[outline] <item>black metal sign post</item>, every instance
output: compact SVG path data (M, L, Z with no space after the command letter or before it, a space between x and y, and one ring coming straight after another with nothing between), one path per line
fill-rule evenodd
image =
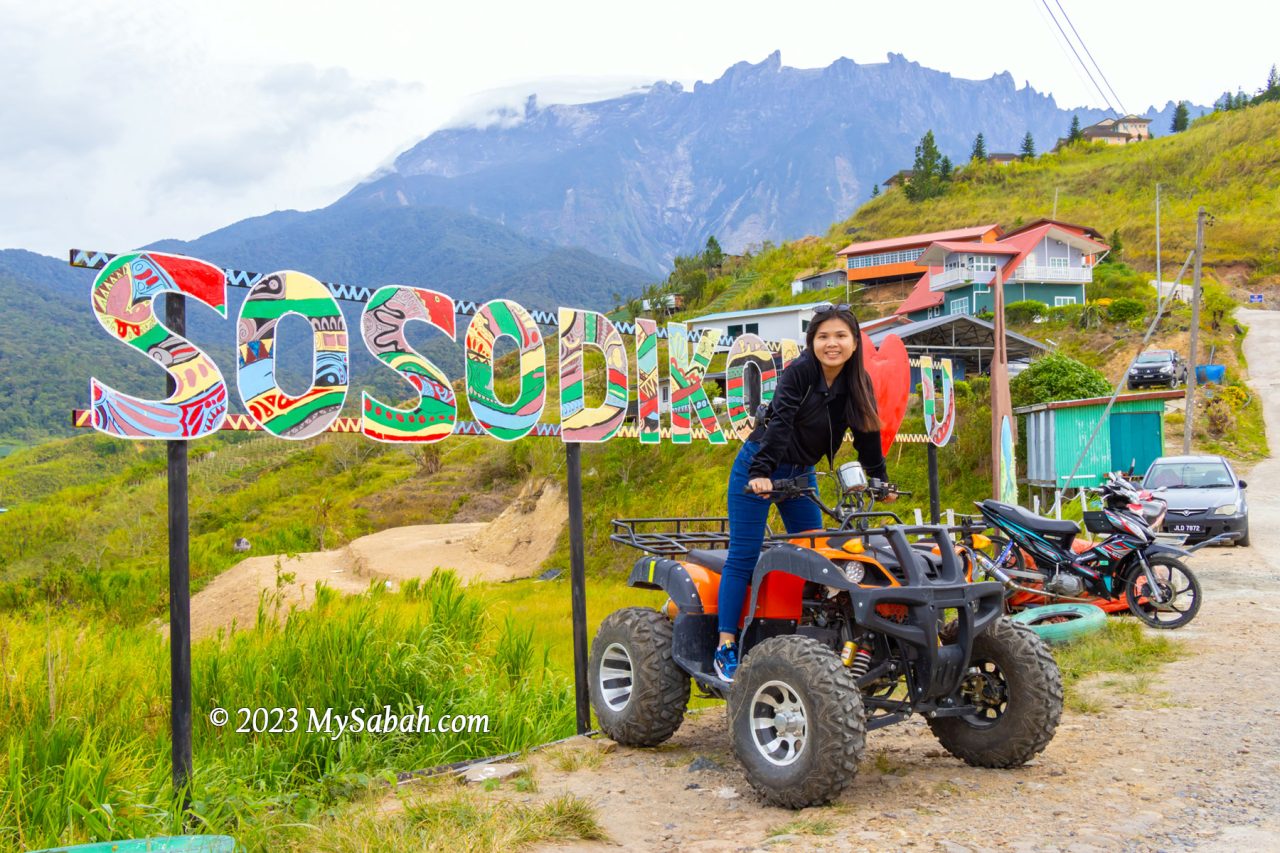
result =
M574 649L575 698L577 734L585 734L590 728L588 677L584 537L581 461L581 444L567 441L566 446L572 616L572 633Z
M191 799L189 785L193 769L190 606L188 449L186 440L169 440L167 444L168 532L171 690L172 776L175 792L180 792L183 813L189 812ZM185 335L185 296L172 293L165 296L166 324L175 335ZM171 376L168 388L171 394L177 389Z
M939 524L941 515L937 447L931 440L930 440L927 445L928 478L931 524Z

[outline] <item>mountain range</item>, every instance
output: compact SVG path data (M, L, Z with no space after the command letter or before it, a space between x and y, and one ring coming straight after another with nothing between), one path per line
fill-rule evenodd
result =
M881 180L912 164L914 148L926 130L932 130L942 152L958 164L967 160L976 134L983 132L988 152L1017 152L1025 134L1031 131L1038 151L1049 150L1077 115L1085 126L1108 115L1099 109L1060 109L1052 96L1016 84L1008 72L983 80L960 79L890 53L886 63L860 64L843 58L822 69L784 67L777 51L759 63L738 62L712 83L699 82L688 92L678 83L660 82L641 92L590 104L541 106L531 97L521 109L507 109L481 126L438 130L396 158L392 166L356 187L333 207L440 205L495 220L523 234L539 235L658 273L669 268L674 254L699 250L712 234L728 252L824 231L832 222L847 218ZM1175 103L1146 111L1157 134L1170 126Z

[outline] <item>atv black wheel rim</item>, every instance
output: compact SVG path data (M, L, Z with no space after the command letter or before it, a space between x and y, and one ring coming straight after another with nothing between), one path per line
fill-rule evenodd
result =
M803 752L807 737L807 712L802 699L792 687L784 682L773 679L757 689L751 700L752 743L765 760L777 766L786 766L795 762Z
M602 657L599 672L600 695L605 705L612 711L617 712L623 709L630 700L634 686L632 660L625 647L618 643L612 643L606 647Z
M968 673L962 681L960 690L963 701L975 707L974 713L964 718L972 724L981 727L993 726L1006 711L1008 702L1008 683L998 666L990 659L972 662Z

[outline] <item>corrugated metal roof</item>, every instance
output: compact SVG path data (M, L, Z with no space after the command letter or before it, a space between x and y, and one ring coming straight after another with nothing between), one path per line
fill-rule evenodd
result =
M1017 408L1013 410L1015 414L1024 414L1037 411L1070 408L1097 405L1105 405L1111 398L1107 396L1074 400L1058 401ZM1132 394L1124 394L1117 397L1117 403L1153 400L1165 400L1181 398L1185 396L1185 391L1171 391L1163 391L1143 392Z
M693 318L683 321L688 324L714 320L733 319L771 314L786 313L794 313L812 309L816 305L824 304L824 301L792 305L778 306L740 311L722 312Z
M987 225L897 237L851 244L835 254L843 256L881 251L894 248L923 245L942 240L957 240L976 239L992 230L1002 233L999 224L993 223Z

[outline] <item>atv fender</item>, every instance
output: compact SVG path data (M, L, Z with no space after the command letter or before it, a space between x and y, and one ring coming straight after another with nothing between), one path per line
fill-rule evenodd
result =
M665 591L682 613L697 614L704 613L703 603L697 586L684 565L674 560L660 557L643 557L634 564L628 580L628 585L632 587Z

